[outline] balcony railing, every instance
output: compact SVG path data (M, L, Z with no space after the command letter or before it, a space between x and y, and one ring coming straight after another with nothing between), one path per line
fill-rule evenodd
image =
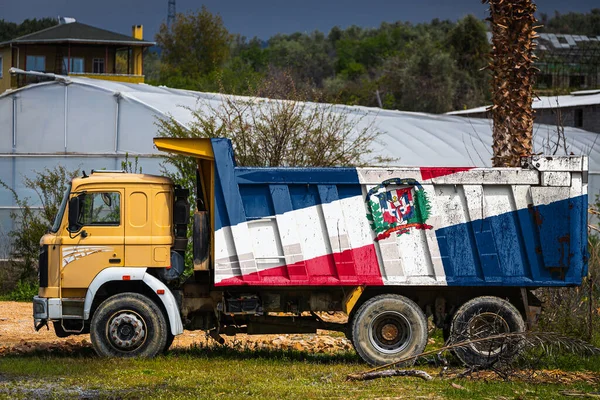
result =
M86 78L97 79L115 81L131 83L144 83L144 75L121 74L91 73L70 73L67 75L74 77L84 77Z
M144 83L144 75L118 74L108 74L86 73L69 73L68 76L73 77L78 77L96 79L130 83ZM11 77L11 88L19 88L27 85L56 80L55 79L54 75L45 76L41 73L36 75L30 74L13 74Z

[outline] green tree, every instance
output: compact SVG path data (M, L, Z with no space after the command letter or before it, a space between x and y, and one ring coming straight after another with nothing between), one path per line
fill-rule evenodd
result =
M588 13L580 13L570 12L566 14L560 14L557 10L554 15L555 16L549 18L547 14L541 13L540 19L543 26L539 28L540 32L558 33L565 34L575 34L593 36L600 35L600 8L594 8Z
M51 18L45 17L47 18L35 19L37 18L30 19L26 19L19 24L13 22L5 21L4 19L0 19L0 42L6 41L25 35L32 33L57 25L57 21L55 18Z
M266 49L267 43L256 37L253 38L248 41L245 37L236 34L232 47L231 54L232 58L238 58L254 70L258 72L266 70L269 63L269 55Z
M479 70L487 66L490 49L491 49L487 38L487 29L483 22L472 15L467 15L454 26L448 33L446 42L459 68L471 71Z
M491 49L487 37L487 30L484 23L472 15L468 15L461 20L449 31L445 42L458 68L455 76L456 88L453 98L452 109L464 109L478 106L485 103L489 98L488 90L490 75L486 67Z
M423 37L409 46L409 56L405 58L397 56L389 59L385 68L385 75L382 80L387 90L391 92L395 100L395 108L408 111L421 111L435 113L442 113L452 110L452 101L456 88L456 83L455 79L457 72L456 64L449 53L443 50L429 37Z
M332 75L334 71L333 60L330 55L332 51L332 46L323 33L316 31L310 34L305 34L297 33L290 35L276 35L269 40L267 50L269 58L270 64L280 69L290 71L296 81L301 82L311 82L320 87L325 78Z
M159 82L160 78L161 60L160 56L157 52L150 50L144 55L143 64L143 70L145 78L145 82L148 83Z
M156 36L156 41L162 50L162 58L161 81L180 83L197 79L219 69L230 56L230 47L232 36L225 27L220 15L211 13L204 5L199 12L183 14L177 14L174 22L169 29L164 22Z

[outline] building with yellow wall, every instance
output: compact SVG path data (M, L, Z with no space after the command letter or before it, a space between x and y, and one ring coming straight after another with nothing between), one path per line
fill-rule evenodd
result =
M21 87L28 84L43 81L45 77L26 75L11 75L8 70L12 67L28 71L34 71L134 83L144 83L143 62L144 50L156 43L143 40L143 29L141 25L132 26L132 37L98 28L78 22L62 23L61 24L5 42L0 43L0 94L8 89Z

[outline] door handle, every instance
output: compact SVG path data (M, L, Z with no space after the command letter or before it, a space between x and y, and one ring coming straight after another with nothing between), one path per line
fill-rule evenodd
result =
M109 261L109 263L114 264L118 264L122 261L121 260L120 258L110 258Z

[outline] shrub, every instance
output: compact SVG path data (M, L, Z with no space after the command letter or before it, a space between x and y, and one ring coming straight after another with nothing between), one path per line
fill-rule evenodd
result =
M46 168L41 171L35 171L33 178L25 177L22 182L26 188L33 190L36 194L40 207L32 206L30 198L20 198L14 189L0 180L0 185L11 192L18 208L10 214L14 224L13 229L8 235L12 243L12 249L9 255L10 262L19 275L20 286L36 283L38 268L39 244L41 238L52 224L57 213L64 193L64 188L75 176L79 175L79 170L69 171L64 167L59 165L53 168Z
M28 281L20 280L14 289L6 295L0 296L0 300L17 301L31 301L34 296L38 294L38 284L34 282Z

